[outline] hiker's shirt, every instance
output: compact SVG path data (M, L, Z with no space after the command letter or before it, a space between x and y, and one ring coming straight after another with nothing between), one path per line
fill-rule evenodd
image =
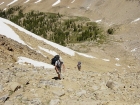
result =
M55 62L55 66L59 69L61 69L61 62L62 61L58 60Z
M81 64L76 65L79 67L81 67Z
M81 64L79 65L79 63L77 66L79 70L81 68Z

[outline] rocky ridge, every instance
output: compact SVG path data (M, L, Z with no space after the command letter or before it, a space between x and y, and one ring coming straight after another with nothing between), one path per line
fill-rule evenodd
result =
M67 69L63 74L63 78L65 78L61 80L57 80L55 70L50 69L38 68L32 66L26 65L15 65L8 68L2 69L0 69L0 76L1 74L0 83L0 93L1 91L0 100L0 105L67 105L102 105L140 105L140 71L136 72L130 72L124 71L120 72L116 71L108 72L101 72L85 71L71 70Z

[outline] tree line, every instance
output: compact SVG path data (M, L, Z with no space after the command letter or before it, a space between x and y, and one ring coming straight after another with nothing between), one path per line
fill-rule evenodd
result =
M89 22L89 19L82 17L70 17L66 19L65 16L58 13L48 13L36 11L31 11L27 13L24 13L24 9L20 6L13 6L15 7L11 7L4 11L2 10L0 10L0 16L3 18L9 19L9 20L30 31L44 38L54 42L62 45L65 46L70 43L74 43L86 41L94 41L102 43L106 40L106 35L105 35L103 30L97 23L93 22Z

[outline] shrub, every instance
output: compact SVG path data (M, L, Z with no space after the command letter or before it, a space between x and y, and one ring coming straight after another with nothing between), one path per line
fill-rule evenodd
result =
M115 30L113 28L109 28L107 31L108 34L114 34Z

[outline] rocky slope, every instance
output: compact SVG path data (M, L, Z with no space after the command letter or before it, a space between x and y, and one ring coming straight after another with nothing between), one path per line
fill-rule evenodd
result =
M133 72L121 71L123 72L116 71L103 73L99 72L87 71L69 70L67 69L63 74L63 78L65 78L61 80L57 80L55 71L50 69L38 68L33 67L31 66L27 66L15 65L5 69L0 69L0 76L1 74L0 81L0 93L1 91L0 100L0 105L67 105L102 105L140 105L140 72Z
M6 37L2 35L0 37L0 65L1 63L0 72L0 105L67 105L65 104L72 105L132 105L139 105L140 101L139 98L140 94L140 81L139 72L140 74L139 67L139 60L130 54L132 53L126 52L117 42L117 44L110 42L110 44L106 44L99 47L92 47L90 54L96 55L97 59L91 59L76 55L72 57L51 46L28 35L11 26L10 26L20 37L22 40L31 46L23 45ZM42 51L39 54L38 49L39 51L38 45L48 49L58 52L62 57L65 62L66 71L62 73L64 79L60 80L57 80L57 76L54 69L46 69L42 67L36 67L30 64L26 63L20 65L17 62L19 56L24 56L36 60L45 62L50 63L51 55ZM78 71L76 67L77 60L82 60L82 71ZM114 52L110 50L114 46L117 52L114 55ZM116 54L121 57L116 59ZM104 58L110 58L110 61L108 61ZM123 60L127 58L126 62ZM43 57L42 52L44 55Z
M26 12L32 10L37 10L45 12L53 12L58 13L58 12L63 14L81 16L89 17L92 21L101 20L109 24L118 24L127 23L132 21L140 17L140 13L137 11L140 9L139 0L124 0L120 1L112 0L50 0L52 1L48 0L27 0L28 1L23 0L17 1L1 0L0 4L1 4L0 8L4 9L10 7L8 6L20 5L24 6L26 8L25 10Z

